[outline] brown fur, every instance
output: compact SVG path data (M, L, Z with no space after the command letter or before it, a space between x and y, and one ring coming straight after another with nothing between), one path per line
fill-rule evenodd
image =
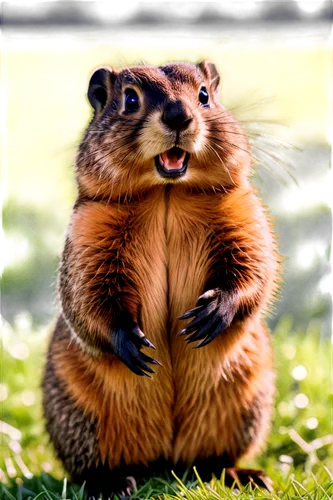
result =
M253 453L262 447L268 431L274 386L270 343L262 317L272 300L276 288L278 261L271 227L263 207L248 180L251 159L246 138L234 117L218 103L218 74L211 63L204 62L197 67L186 64L167 65L163 68L137 67L111 72L112 90L108 89L108 104L94 115L78 153L76 167L79 195L72 216L60 271L59 292L64 322L56 329L49 356L56 374L77 407L95 422L100 464L106 462L111 469L133 464L147 465L161 458L190 465L201 459L227 456L226 465L233 465L242 456ZM186 325L179 317L194 306L202 292L220 286L233 301L235 312L234 320L211 343L195 350L176 334ZM114 355L110 335L114 316L118 310L132 318L156 348L156 358L163 364L151 378L137 376ZM179 135L179 146L191 154L188 170L183 179L166 180L157 173L153 163L153 157L174 146L174 136L161 125L160 118L165 103L180 98L193 117L191 125ZM125 117L122 93L125 84L138 89L141 106L137 113ZM198 107L197 93L203 81L210 93L211 109ZM45 391L46 418L52 404ZM112 102L119 102L117 114L110 107ZM56 432L56 425L49 424L51 436ZM151 349L144 348L145 353L151 355Z

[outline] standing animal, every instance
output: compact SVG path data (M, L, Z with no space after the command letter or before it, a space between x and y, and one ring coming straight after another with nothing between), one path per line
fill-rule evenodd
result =
M78 193L70 221L60 267L58 284L60 312L49 348L43 384L46 425L58 456L74 481L86 484L90 497L102 493L106 499L115 493L127 495L133 490L133 476L169 468L177 470L195 465L204 480L226 468L226 479L244 484L250 482L269 488L271 483L265 472L236 468L237 461L258 451L263 445L268 432L274 391L274 374L270 341L263 317L273 299L277 281L279 261L271 225L265 209L249 181L251 156L248 140L236 118L219 102L219 73L212 62L204 61L199 64L171 63L158 67L143 65L117 69L106 67L93 72L87 94L95 113L81 142L76 158L75 169Z

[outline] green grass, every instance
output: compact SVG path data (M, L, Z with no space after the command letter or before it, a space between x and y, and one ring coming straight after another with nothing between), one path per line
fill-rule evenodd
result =
M332 397L330 383L331 347L328 339L320 339L320 324L310 323L307 333L294 330L291 317L283 317L279 322L273 336L278 376L276 401L272 429L266 451L254 461L241 464L248 467L264 469L274 480L274 491L270 494L257 489L246 488L240 491L235 487L231 489L224 486L223 478L213 479L210 484L203 484L199 477L194 482L185 477L178 479L171 474L151 480L139 486L133 498L194 499L262 498L283 499L322 499L333 498L332 449ZM39 388L48 336L48 329L31 332L30 315L20 315L13 328L6 324L3 330L3 358L2 369L4 377L0 393L2 401L1 421L8 425L0 427L1 450L0 461L0 498L6 500L23 500L40 498L44 500L65 499L84 499L82 485L77 486L68 484L60 463L55 459L52 448L45 433L41 407L41 392Z

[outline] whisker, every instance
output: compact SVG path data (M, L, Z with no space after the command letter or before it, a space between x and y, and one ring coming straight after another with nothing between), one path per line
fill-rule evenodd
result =
M230 179L233 185L234 184L235 184L233 179L228 168L225 164L222 158L221 157L214 148L211 144L206 144L207 147L218 157L222 164ZM223 148L221 148L222 150L223 152Z
M125 61L125 60L122 55L118 52L118 54L117 54L124 68L128 69L131 73L131 71L127 65Z
M278 99L280 99L279 96L274 96L276 97L269 97L266 99L261 99L263 100L259 101L258 105L259 103L261 104L265 104L266 102L275 101Z
M249 109L260 108L264 105L262 104L253 104L253 106L249 106L248 108L245 108L240 111L239 112L239 113L243 113L244 111L248 111Z
M290 130L290 127L287 127L287 125L281 125L281 123L272 123L258 122L254 122L247 120L238 120L241 121L246 122L250 124L251 125L263 125L266 127L272 127L285 128L286 130Z
M228 109L231 111L234 109L236 109L238 105L239 104L245 101L246 97L247 97L260 88L258 87L253 88L255 89L250 90L250 92L244 97L243 97L237 101L234 107Z
M254 89L250 90L250 92L246 95L250 96L248 95L254 94L252 93L259 89L261 88L259 87L254 87Z
M292 148L296 149L301 153L303 153L302 149L299 148L290 142L289 142L282 138L275 135L265 134L262 132L254 133L248 132L248 135L262 141L264 141L263 137L267 137L268 139L272 139L278 143L280 143L278 145L285 148L289 146Z
M284 180L274 171L276 170L272 170L267 163L256 155L255 153L251 152L251 155L254 160L256 160L257 164L262 166L268 170L278 178L282 183L285 187L288 187Z
M226 151L221 144L230 146L238 149L250 154L255 161L257 166L261 165L268 170L273 173L285 184L285 182L281 176L267 165L267 163L262 160L253 152L253 148L258 150L272 161L278 165L292 178L294 182L298 185L297 181L288 169L281 162L283 160L288 164L290 168L295 168L290 164L278 154L273 152L269 152L252 142L250 142L250 150L245 149L238 145L225 140L222 141L219 136L212 136L211 139L213 139L215 146L220 148L222 151ZM281 161L278 161L279 158Z
M241 118L239 121L245 122L249 120L257 120L258 118L261 120L281 120L285 122L292 122L292 119L290 118L284 118L273 116L254 116L256 117L248 118Z
M284 161L287 166L294 170L295 170L293 166L282 156L278 154L273 151L271 151L268 149L256 145L252 147L254 147L259 150L265 151L268 153L269 153L277 158L278 158L282 161Z
M249 154L251 154L251 151L247 149L245 149L238 145L225 140L222 140L218 137L213 137L213 138L223 144L231 146ZM222 147L221 145L220 147Z
M48 158L53 158L58 155L60 154L71 150L76 151L77 147L79 146L79 142L77 142L52 151L52 152L49 156L48 154Z
M253 168L251 168L251 172L258 177L258 178L262 184L266 184L264 182L258 173L257 169Z
M277 160L277 158L279 158L283 161L285 161L290 168L294 169L294 167L286 160L276 153L272 152L269 152L257 146L253 146L259 150L266 156L279 166L290 176L297 186L298 186L298 184L297 180L291 173L282 163Z
M255 125L260 125L274 127L283 128L289 130L291 129L287 125L283 125L280 123L273 123L263 122L251 121L256 119L252 118L241 118L238 120L230 120L226 122L222 122L220 121L218 115L217 117L209 118L204 118L204 123L208 123L215 122L219 125L229 125L233 124L237 125L241 122L246 124ZM293 121L288 118L276 118L278 119L291 121ZM274 119L272 118L267 118L267 120L270 119ZM221 129L220 132L224 132Z
M254 145L260 141L264 144L267 144L275 146L281 146L285 148L286 149L296 150L300 152L302 152L300 148L286 141L285 140L275 136L271 136L267 134L256 133L252 133L247 135L250 137L248 138L253 139L252 145L253 143Z
M275 96L270 96L272 97L267 97L261 99L255 103L249 104L245 106L241 104L238 105L228 109L231 111L240 113L248 111L264 105L269 104L273 102L276 102L278 98Z

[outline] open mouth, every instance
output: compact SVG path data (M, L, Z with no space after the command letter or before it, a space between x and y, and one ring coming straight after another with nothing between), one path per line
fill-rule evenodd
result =
M160 154L155 157L155 163L157 170L161 176L170 178L171 177L177 177L181 176L185 174L190 156L191 155L178 147L174 147Z

